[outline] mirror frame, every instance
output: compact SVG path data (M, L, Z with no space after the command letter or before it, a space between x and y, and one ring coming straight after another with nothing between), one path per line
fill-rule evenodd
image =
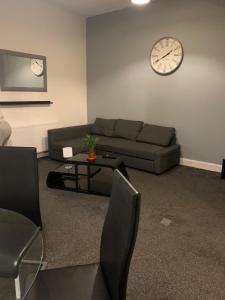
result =
M30 58L30 59L34 58L38 59L43 60L44 69L43 78L44 76L43 82L44 80L44 86L40 88L34 87L5 87L4 84L4 75L1 71L0 74L0 81L1 87L0 85L1 91L13 91L36 92L47 92L47 60L46 56L44 56L33 54L26 53L13 51L9 50L0 49L0 70L4 69L3 68L2 62L3 63L2 59L2 55L9 54L7 55L22 57L26 58Z

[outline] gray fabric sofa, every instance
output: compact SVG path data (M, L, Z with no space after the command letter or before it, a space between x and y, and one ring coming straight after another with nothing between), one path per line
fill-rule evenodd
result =
M85 152L87 150L83 144L83 140L86 134L91 134L97 137L97 147L96 145L97 154L103 155L108 154L121 157L126 165L126 166L143 170L157 174L160 174L169 169L179 164L180 158L180 145L176 144L176 136L175 129L170 127L166 127L149 124L145 124L140 121L134 121L118 119L119 120L113 120L97 118L94 124L85 125L49 130L48 133L49 157L53 159L63 161L62 150L63 147L73 147L74 154L75 153Z

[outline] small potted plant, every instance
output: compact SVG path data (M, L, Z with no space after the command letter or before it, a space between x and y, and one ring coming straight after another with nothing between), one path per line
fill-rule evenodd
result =
M88 150L87 157L88 160L92 161L96 159L96 153L95 148L97 140L94 136L87 134L84 140L84 144L86 145Z

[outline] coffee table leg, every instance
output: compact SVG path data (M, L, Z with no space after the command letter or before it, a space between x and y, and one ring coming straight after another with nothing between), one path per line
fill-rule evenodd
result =
M88 163L87 167L88 171L88 175L87 173L88 177L87 175L88 185L88 193L90 193L90 184L91 186L90 177L90 166Z
M79 186L78 177L78 164L75 164L75 186L76 184L75 188L77 192L79 188L78 184Z

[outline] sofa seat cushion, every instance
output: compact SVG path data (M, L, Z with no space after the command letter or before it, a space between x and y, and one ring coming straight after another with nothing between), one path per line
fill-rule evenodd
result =
M127 140L118 138L109 138L103 137L105 138L100 138L97 143L96 149L98 150L116 153L119 154L124 154L124 155L136 157L150 160L154 160L155 158L155 153L164 148L159 146L145 143L138 143L134 141Z
M128 120L118 119L115 126L114 136L119 137L121 137L126 139L135 140L138 135L140 132L143 126L143 122L139 121L132 121Z
M72 147L74 155L77 153L83 152L86 151L86 146L84 144L84 137L80 137L78 138L70 139L57 141L53 143L52 148L57 151L60 152L61 152L63 147Z
M157 145L162 146L168 146L171 142L175 134L175 129L170 127L158 126L157 125L145 124L142 130L138 136L136 140L139 142L143 142Z
M96 120L92 127L91 128L91 133L94 134L105 136L113 136L114 128L115 128L116 120L112 119L108 119L96 118Z

